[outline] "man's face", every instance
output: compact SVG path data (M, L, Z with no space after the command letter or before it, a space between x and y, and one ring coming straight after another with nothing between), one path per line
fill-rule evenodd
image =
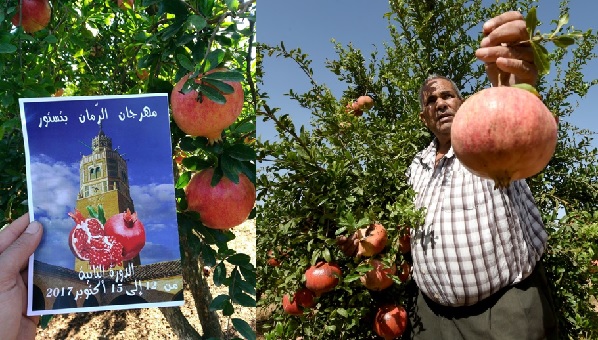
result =
M438 137L442 135L450 138L450 134L453 118L462 103L452 85L450 81L442 78L437 78L427 82L423 92L423 100L424 108L420 114L420 118L425 125Z

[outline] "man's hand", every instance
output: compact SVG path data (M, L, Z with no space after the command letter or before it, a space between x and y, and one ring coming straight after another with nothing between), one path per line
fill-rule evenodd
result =
M28 259L40 242L42 234L42 226L37 222L29 223L29 215L25 214L0 231L0 339L35 339L36 329L40 317L30 317L26 316L27 306L27 269Z
M521 13L514 11L504 13L489 20L483 26L483 33L485 36L480 43L480 47L475 53L477 58L483 61L486 65L486 72L493 86L498 86L500 76L500 84L505 86L521 83L527 83L534 86L538 76L536 67L534 63L533 51L529 43L523 43L529 39L524 17Z
M356 254L358 249L359 239L356 231L353 235L348 236L339 236L336 238L336 242L340 249L345 255L349 257L354 257Z

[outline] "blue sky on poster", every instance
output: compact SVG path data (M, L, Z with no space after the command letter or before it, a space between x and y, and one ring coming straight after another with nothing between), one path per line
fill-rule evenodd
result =
M24 104L28 119L27 130L29 145L32 191L35 216L45 227L46 231L41 245L35 255L37 260L71 269L74 264L74 257L68 246L68 236L75 222L66 214L74 210L79 189L79 163L81 156L91 154L91 139L99 133L99 121L102 116L102 129L123 156L127 160L131 195L137 212L146 229L146 245L140 254L143 264L179 259L179 252L172 170L172 157L168 113L168 103L166 97L153 96L135 99L121 97L99 100L89 100L84 97L63 98L41 103L32 102ZM68 121L54 122L52 117L67 117ZM150 110L146 117L140 116L146 106Z
M371 51L376 50L383 53L384 43L390 41L388 22L383 16L389 9L388 1L381 0L371 1L358 0L334 1L304 0L300 4L286 0L261 0L259 9L258 32L257 38L259 42L275 45L283 41L287 49L299 48L311 58L316 82L327 85L339 99L347 85L337 80L334 74L325 68L325 60L337 58L331 38L345 46L350 43L356 48L361 49L366 61ZM269 95L268 103L271 108L280 108L279 114L289 114L293 120L297 129L302 125L309 127L310 113L285 95L291 89L299 93L309 90L309 80L301 70L291 60L265 57L263 64L265 72L264 84L259 87ZM563 119L578 127L598 132L598 117L595 112L598 102L598 86L594 86L580 102L572 116ZM598 1L570 0L570 24L580 30L597 30L595 16L598 11ZM541 0L538 4L538 19L544 23L538 29L545 34L551 32L556 26L549 21L558 18L560 0ZM257 135L263 140L271 140L277 138L272 122L258 121ZM584 67L585 80L598 79L598 60L594 59ZM592 146L598 148L598 135L594 135ZM490 4L492 0L483 0L483 4ZM553 44L548 44L549 50Z

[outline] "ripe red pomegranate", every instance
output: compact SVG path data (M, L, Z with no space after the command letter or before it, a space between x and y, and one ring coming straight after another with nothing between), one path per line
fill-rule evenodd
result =
M21 17L21 24L25 32L29 33L33 33L43 29L48 25L51 19L51 8L48 0L19 0L22 5L13 17L11 21L14 26L19 26L19 21ZM22 8L22 19L20 13Z
M317 298L324 293L328 292L334 289L338 283L339 279L342 275L340 268L336 264L332 264L322 261L307 269L305 273L305 277L306 281L305 286L314 293Z
M234 88L234 92L229 94L224 95L227 103L221 104L214 102L204 95L198 100L198 91L192 90L185 94L180 91L191 74L187 74L176 84L171 93L171 105L173 118L179 128L184 132L193 136L200 136L208 138L210 144L220 140L222 131L233 123L241 113L244 101L244 93L240 82L224 81ZM225 71L225 69L216 69L208 72L206 74L219 71ZM196 83L201 83L201 76L196 79Z
M385 289L389 287L393 284L393 279L387 275L396 275L396 266L394 262L390 268L384 266L382 261L375 259L371 259L370 263L373 267L373 269L369 271L359 279L365 287L370 290L379 291Z
M119 8L124 9L128 9L124 3L124 0L117 0L117 5L118 3ZM134 0L127 0L128 7L129 6L132 10L134 7Z
M402 335L406 328L407 324L407 313L404 307L390 304L379 308L374 320L373 329L375 333L386 340L396 339Z
M75 209L75 213L67 214L74 220L76 224L69 234L69 245L74 255L81 260L88 261L90 266L102 266L106 268L110 268L122 264L123 258L123 246L112 236L106 236L104 233L104 226L96 218L85 218L79 210Z
M362 110L366 111L372 108L374 104L373 99L369 96L359 96L356 102L359 108Z
M493 87L478 92L466 100L460 107L452 122L451 135L451 142L454 153L464 166L476 175L494 180L496 187L506 187L512 181L529 177L538 173L546 166L554 153L557 141L557 124L553 115L538 97L525 90L511 87Z
M294 315L299 315L303 314L303 309L299 305L295 299L291 302L289 297L286 293L283 297L282 301L283 309L287 314Z
M209 228L218 229L228 229L236 226L245 221L254 207L256 196L255 185L243 174L239 173L239 183L236 184L224 176L213 188L211 184L214 168L208 168L198 173L193 176L185 189L188 205L188 209L199 213L202 223Z
M293 300L300 306L306 308L311 308L315 306L316 305L315 300L315 294L310 290L304 287L298 290L294 295Z
M388 242L388 238L386 229L380 224L376 223L373 223L366 228L358 229L358 236L359 242L358 246L357 257L363 256L368 257L374 256L382 251L386 246Z
M123 260L130 260L136 257L145 245L146 238L145 229L141 221L137 217L137 212L131 213L128 208L125 212L114 215L107 220L104 227L105 235L115 237L113 238L123 246Z
M406 262L403 262L400 266L400 272L398 275L399 279L403 282L405 282L409 279L411 268L410 264Z
M401 253L405 254L411 251L410 238L410 229L408 228L407 227L403 234L399 237L399 249Z

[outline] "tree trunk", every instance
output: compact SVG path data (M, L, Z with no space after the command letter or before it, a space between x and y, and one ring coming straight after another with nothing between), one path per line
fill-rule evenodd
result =
M186 317L181 312L180 308L168 307L161 307L160 309L166 319L170 325L173 331L178 337L179 339L186 340L191 340L202 339L202 337L192 325L188 321Z
M203 331L203 335L206 339L211 337L220 339L223 338L223 334L219 318L216 312L208 310L212 300L212 296L208 285L200 268L199 262L197 258L192 257L186 243L182 243L182 248L185 254L182 260L183 275L193 296L196 308Z

